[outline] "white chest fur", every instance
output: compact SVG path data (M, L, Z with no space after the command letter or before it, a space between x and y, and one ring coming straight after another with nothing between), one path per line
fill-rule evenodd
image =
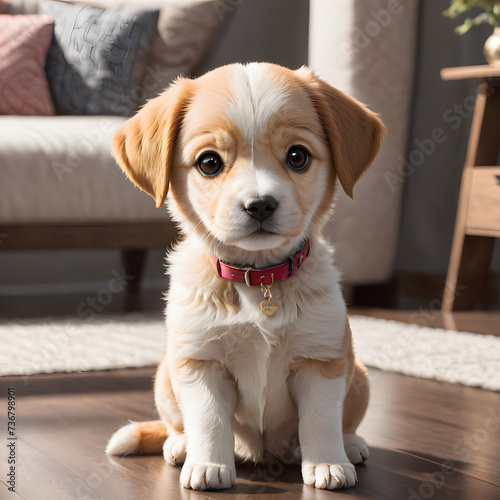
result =
M214 288L196 289L196 272L185 274L177 273L187 253L172 255L171 280L167 310L167 327L169 334L168 356L172 359L186 358L218 361L223 365L237 387L237 400L233 423L236 438L235 447L240 458L257 461L292 453L297 443L297 412L289 391L289 379L293 374L294 364L305 358L325 360L341 356L346 316L346 311L338 282L339 276L329 258L318 259L318 255L327 255L321 241L315 241L310 257L294 277L273 285L272 292L279 309L272 317L266 316L258 307L264 296L258 287L250 288L241 283L234 284L233 295L235 307L224 308L216 299L221 282L211 269L198 271L211 273L211 282L204 278L203 283L212 283Z

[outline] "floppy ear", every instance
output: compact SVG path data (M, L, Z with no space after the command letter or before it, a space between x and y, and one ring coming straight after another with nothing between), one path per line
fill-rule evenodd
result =
M159 96L148 102L135 116L128 120L115 136L112 141L112 153L119 165L126 174L137 186L155 199L157 208L162 206L165 201L168 191L170 179L170 172L173 156L175 139L191 92L191 81L186 79L178 79L173 85Z
M296 71L305 82L311 98L321 120L331 147L336 173L346 194L352 198L354 185L363 173L371 164L379 150L386 131L385 127L376 115L356 100L350 97L326 83L307 68L303 67Z

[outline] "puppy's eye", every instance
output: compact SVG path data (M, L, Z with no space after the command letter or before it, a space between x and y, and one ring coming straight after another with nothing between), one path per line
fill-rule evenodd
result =
M223 163L219 155L213 152L205 152L198 160L198 168L202 175L211 177L219 174L223 167Z
M293 146L288 150L287 162L290 168L296 171L303 171L309 166L310 158L309 154L307 150L301 146Z

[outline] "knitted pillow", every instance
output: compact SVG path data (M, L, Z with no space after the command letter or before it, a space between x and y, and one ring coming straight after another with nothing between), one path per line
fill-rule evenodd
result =
M27 15L12 16L8 15L0 15L0 114L21 115L54 115L54 109L44 70L45 63L53 32L53 20L50 16Z
M74 5L52 1L45 1L40 4L39 11L52 16L55 21L54 36L47 58L46 72L56 109L59 114L78 114L101 115L107 114L129 116L136 110L137 105L134 90L140 85L145 61L150 49L152 38L156 33L159 11L131 9L115 10L105 10L83 5Z

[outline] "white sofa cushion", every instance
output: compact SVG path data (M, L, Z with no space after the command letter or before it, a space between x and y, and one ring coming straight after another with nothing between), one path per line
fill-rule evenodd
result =
M168 220L166 208L156 209L152 200L129 181L117 166L110 153L110 138L124 122L125 118L113 116L68 116L34 117L0 116L0 224L101 223Z
M332 85L367 104L371 109L379 114L388 131L383 147L372 165L354 188L354 200L349 199L339 187L335 217L326 228L337 248L336 259L348 284L380 283L390 278L394 270L404 176L402 166L406 149L411 103L418 15L417 2L402 3L383 0L311 0L309 43L309 64Z

